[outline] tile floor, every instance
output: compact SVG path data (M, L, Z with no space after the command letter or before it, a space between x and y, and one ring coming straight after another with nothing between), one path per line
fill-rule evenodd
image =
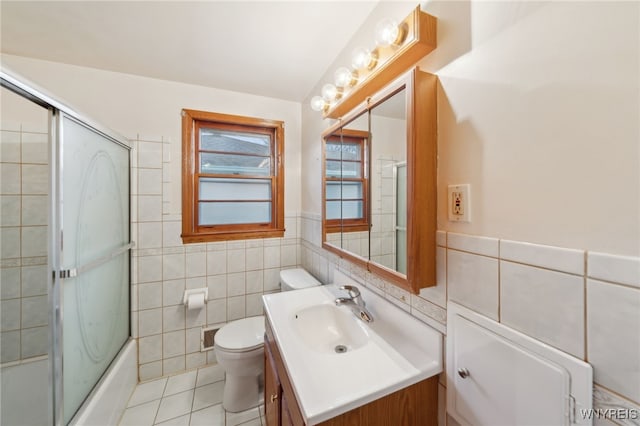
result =
M166 425L179 426L262 426L266 424L264 418L264 405L241 413L227 413L221 406L224 382L224 372L219 365L212 365L177 375L144 382L137 385L130 399L119 425L124 426Z

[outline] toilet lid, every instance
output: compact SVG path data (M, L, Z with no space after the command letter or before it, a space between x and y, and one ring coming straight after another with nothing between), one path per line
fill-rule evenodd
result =
M264 344L265 321L265 316L257 316L242 319L230 322L223 326L214 336L214 344L223 349L234 351L242 350L247 351L257 348Z

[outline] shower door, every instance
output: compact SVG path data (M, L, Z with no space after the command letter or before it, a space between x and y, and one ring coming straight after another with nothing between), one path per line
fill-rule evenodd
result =
M116 140L60 111L56 120L59 147L54 153L56 162L53 209L56 228L53 238L59 286L56 290L61 328L56 331L58 343L54 351L58 367L62 367L62 389L59 384L55 393L55 411L56 423L68 424L129 337L130 228L129 223L129 149Z

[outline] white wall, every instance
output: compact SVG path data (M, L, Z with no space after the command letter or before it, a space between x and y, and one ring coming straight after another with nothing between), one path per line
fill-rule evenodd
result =
M423 70L437 74L440 81L438 97L439 132L438 193L438 229L634 256L640 255L640 177L639 8L637 2L462 2L436 1L424 3L422 9L438 18L438 48L419 63ZM446 185L471 183L473 219L469 224L448 222L446 209ZM312 113L306 101L303 105L303 166L320 153L312 136L329 124L318 124L320 113ZM330 82L335 69L348 61L348 54L359 44L372 45L370 33L376 22L369 19L317 86ZM319 214L318 189L312 175L304 177L302 210ZM401 19L409 12L397 5L394 17Z

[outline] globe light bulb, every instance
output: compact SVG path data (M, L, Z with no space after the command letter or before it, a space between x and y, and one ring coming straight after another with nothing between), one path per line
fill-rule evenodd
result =
M325 109L327 105L326 101L320 96L313 96L310 102L311 108L315 111L321 111Z
M338 97L338 92L337 87L332 84L328 83L323 86L321 91L322 95L322 97L325 101L329 103L334 100Z
M354 85L356 81L357 81L355 77L354 72L346 67L341 67L336 70L334 75L335 85L340 88L344 88L349 87Z
M386 18L379 22L376 27L376 44L379 46L389 46L398 43L400 36L400 30L398 25L395 20Z
M376 63L377 58L375 54L369 50L365 48L358 48L353 52L352 59L352 65L356 70L359 69L366 68L370 69L374 67Z

